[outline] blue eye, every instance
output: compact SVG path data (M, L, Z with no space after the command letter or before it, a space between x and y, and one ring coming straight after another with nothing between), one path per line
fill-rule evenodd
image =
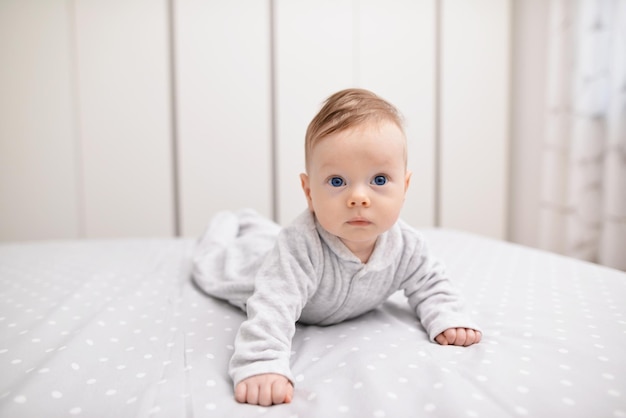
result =
M386 184L388 180L386 176L382 175L376 175L372 181L372 185L373 184L380 186L384 185Z
M340 187L344 185L345 185L345 181L340 177L335 176L335 177L330 178L330 179L328 182L331 186L336 187Z

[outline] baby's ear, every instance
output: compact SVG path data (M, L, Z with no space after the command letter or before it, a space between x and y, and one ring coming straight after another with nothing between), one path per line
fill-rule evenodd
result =
M300 174L301 185L306 198L307 199L307 203L310 211L313 211L313 207L312 202L310 184L308 175L304 173Z
M405 180L405 195L408 190L410 183L412 175L412 172L409 170L406 171Z

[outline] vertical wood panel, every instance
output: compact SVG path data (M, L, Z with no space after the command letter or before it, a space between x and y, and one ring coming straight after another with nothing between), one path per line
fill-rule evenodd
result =
M197 236L215 212L226 209L234 210L250 206L269 218L272 213L271 146L270 31L270 1L244 0L215 2L194 0L175 0L177 103L182 231L184 235Z
M510 224L510 240L524 245L536 247L539 245L539 233L541 186L541 170L532 167L542 167L542 144L545 126L546 85L547 53L549 30L548 16L551 3L541 0L513 1L513 27L512 86L511 155L515 157L511 159L510 200L509 214Z
M174 227L169 82L169 64L167 26L167 1L139 0L83 0L74 2L76 21L81 150L82 154L85 231L87 237L148 236L168 236L173 234Z
M0 1L0 241L60 238L77 238L79 233L76 187L75 123L72 90L70 14L65 1L24 1Z
M510 20L510 2L498 0L442 1L441 79L441 226L474 232L498 238L505 238L507 217L508 151Z
M359 2L355 11L358 17L356 64L356 84L375 92L391 102L403 113L408 144L408 168L413 172L412 181L401 217L414 226L432 226L434 222L435 200L435 17L434 0L396 0L390 1L366 0Z
M275 0L276 102L278 161L277 191L279 202L278 213L281 224L288 223L306 208L306 201L300 186L299 174L305 171L304 154L304 139L307 126L319 109L323 101L334 92L354 85L353 63L352 4L351 0L307 0L303 1Z

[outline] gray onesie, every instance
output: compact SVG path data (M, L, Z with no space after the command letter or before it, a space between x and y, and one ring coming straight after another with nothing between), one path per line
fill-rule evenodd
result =
M198 244L194 260L194 278L199 287L211 295L226 300L247 312L248 319L242 323L235 341L235 351L230 364L230 374L235 384L250 376L266 373L282 374L293 382L290 366L291 343L296 323L331 325L360 315L377 307L398 290L403 290L410 306L420 320L431 340L446 329L459 327L479 329L470 319L459 295L445 273L441 264L431 257L420 233L402 221L398 221L391 229L379 237L369 261L364 264L336 237L323 229L309 210L305 211L288 227L282 228L251 210L237 212L223 212L215 216Z

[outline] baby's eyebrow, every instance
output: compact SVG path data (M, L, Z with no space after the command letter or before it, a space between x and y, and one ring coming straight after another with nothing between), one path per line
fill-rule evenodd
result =
M321 169L339 170L343 169L343 165L336 162L325 162L318 166Z

